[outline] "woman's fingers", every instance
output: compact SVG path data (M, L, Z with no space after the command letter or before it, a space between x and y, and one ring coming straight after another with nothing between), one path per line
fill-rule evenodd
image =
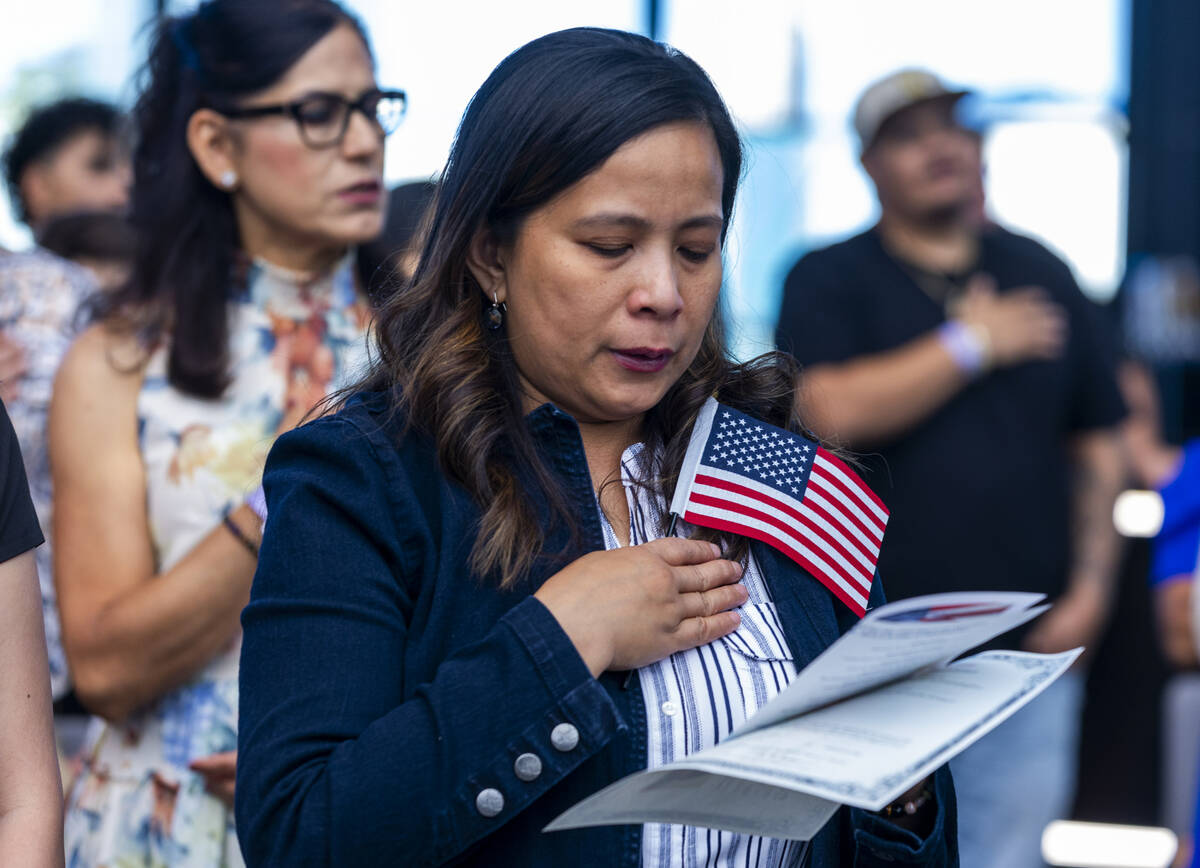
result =
M655 554L670 566L680 566L704 564L720 557L721 551L716 544L699 540L671 537L647 542L641 547Z
M677 644L676 652L704 645L735 631L740 623L740 614L736 611L724 611L709 616L689 618L683 621L675 632Z
M688 565L675 568L677 580L677 588L680 593L701 592L738 581L742 574L742 566L736 562L723 559L713 559L704 563Z
M594 675L608 669L631 669L662 659L677 651L703 644L737 629L740 619L734 609L747 601L747 591L739 584L743 566L721 557L717 545L697 540L670 538L633 546L585 555L548 579L534 594L558 621Z
M743 605L748 600L748 592L742 584L729 584L705 591L682 594L680 598L681 606L681 620L711 616Z
M197 758L189 762L189 768L208 777L233 777L236 772L236 765L237 751L228 751Z

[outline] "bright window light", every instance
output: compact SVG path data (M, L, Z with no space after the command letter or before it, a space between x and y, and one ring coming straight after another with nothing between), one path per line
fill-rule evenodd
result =
M1114 526L1122 536L1136 538L1151 538L1157 535L1162 526L1164 511L1162 498L1156 491L1128 490L1121 493L1114 503L1113 516Z
M1167 868L1176 854L1178 843L1176 835L1166 828L1144 827L1061 821L1055 821L1048 825L1042 836L1042 857L1052 866L1072 866L1076 868Z
M988 131L985 156L989 211L1000 223L1041 239L1071 263L1083 290L1097 300L1106 301L1114 294L1124 269L1125 148L1119 123L1089 120L1032 120L997 124Z

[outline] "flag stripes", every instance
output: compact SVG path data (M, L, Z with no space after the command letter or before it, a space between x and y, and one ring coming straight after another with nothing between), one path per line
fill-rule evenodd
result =
M691 502L733 509L742 508L757 508L772 518L771 522L782 532L801 539L805 530L817 536L833 550L848 572L859 577L864 590L869 590L875 563L840 532L837 525L806 504L786 502L782 497L773 501L765 500L759 492L732 481L720 479L707 473L698 473L691 498Z
M682 518L692 523L753 538L777 548L812 574L848 607L860 615L865 614L868 599L847 582L816 553L806 546L792 546L785 543L766 525L749 516L739 513L712 510L702 514L689 511Z
M742 535L770 544L804 567L857 615L865 615L888 518L886 506L842 460L814 442L709 400L698 416L670 510L693 524Z

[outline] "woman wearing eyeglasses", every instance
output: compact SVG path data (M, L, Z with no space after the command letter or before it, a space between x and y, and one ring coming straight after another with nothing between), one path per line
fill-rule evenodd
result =
M67 863L74 866L142 864L181 866L241 865L231 811L235 767L239 614L248 598L262 523L246 495L256 489L267 450L277 434L295 425L322 397L361 374L368 307L355 279L353 246L378 234L383 220L383 140L404 114L404 94L378 90L365 31L343 8L324 0L207 0L191 15L165 21L157 30L135 116L138 131L132 211L141 242L129 283L104 302L95 323L72 347L56 384L50 424L56 500L56 571L65 647L78 695L100 718L66 808Z

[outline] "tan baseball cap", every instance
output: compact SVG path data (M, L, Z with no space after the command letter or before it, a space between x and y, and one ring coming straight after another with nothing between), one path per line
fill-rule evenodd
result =
M922 102L948 98L955 101L967 95L970 91L950 89L932 73L922 69L904 69L891 74L869 86L860 97L854 113L854 126L860 138L861 150L866 151L874 141L884 122L900 111Z

